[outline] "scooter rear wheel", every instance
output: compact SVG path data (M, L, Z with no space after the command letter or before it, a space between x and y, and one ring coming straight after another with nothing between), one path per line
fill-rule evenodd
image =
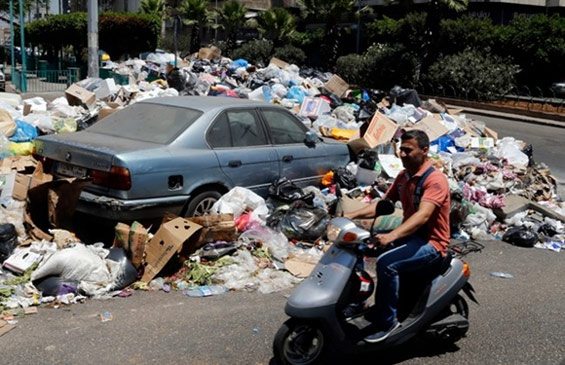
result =
M297 319L289 319L280 328L275 337L273 344L273 350L275 358L279 364L306 365L322 363L326 353L324 333L316 323Z

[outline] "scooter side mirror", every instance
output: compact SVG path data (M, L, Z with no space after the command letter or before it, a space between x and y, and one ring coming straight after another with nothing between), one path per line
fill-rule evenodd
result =
M395 208L394 204L391 200L387 199L383 199L378 202L375 211L375 215L376 217L380 216L389 215L395 212Z

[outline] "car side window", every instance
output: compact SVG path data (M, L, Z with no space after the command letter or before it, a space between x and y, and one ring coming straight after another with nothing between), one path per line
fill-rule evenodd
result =
M258 146L267 144L267 139L261 123L256 114L252 111L247 110L245 111L237 111L229 111L225 113L228 121L231 133L232 145L234 147Z
M271 132L274 144L289 144L304 143L306 130L295 120L290 116L282 112L273 110L263 110L263 114L266 122Z
M223 148L232 147L230 130L228 124L228 120L226 114L224 113L214 122L212 126L208 132L208 142L212 148Z

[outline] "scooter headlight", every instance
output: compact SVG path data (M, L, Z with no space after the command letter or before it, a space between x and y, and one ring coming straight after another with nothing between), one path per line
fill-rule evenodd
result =
M327 238L331 241L336 241L338 238L341 231L341 228L340 228L335 225L331 223L327 225Z

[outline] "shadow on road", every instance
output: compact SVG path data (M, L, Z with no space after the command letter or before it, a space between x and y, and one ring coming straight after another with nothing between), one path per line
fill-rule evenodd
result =
M457 352L460 348L455 344L443 344L438 342L434 342L421 340L414 340L386 351L376 352L368 352L361 354L346 355L340 354L337 358L333 357L332 363L338 363L363 364L372 365L376 363L380 364L397 364L415 358L433 358L444 354ZM274 358L270 358L269 365L280 365Z

